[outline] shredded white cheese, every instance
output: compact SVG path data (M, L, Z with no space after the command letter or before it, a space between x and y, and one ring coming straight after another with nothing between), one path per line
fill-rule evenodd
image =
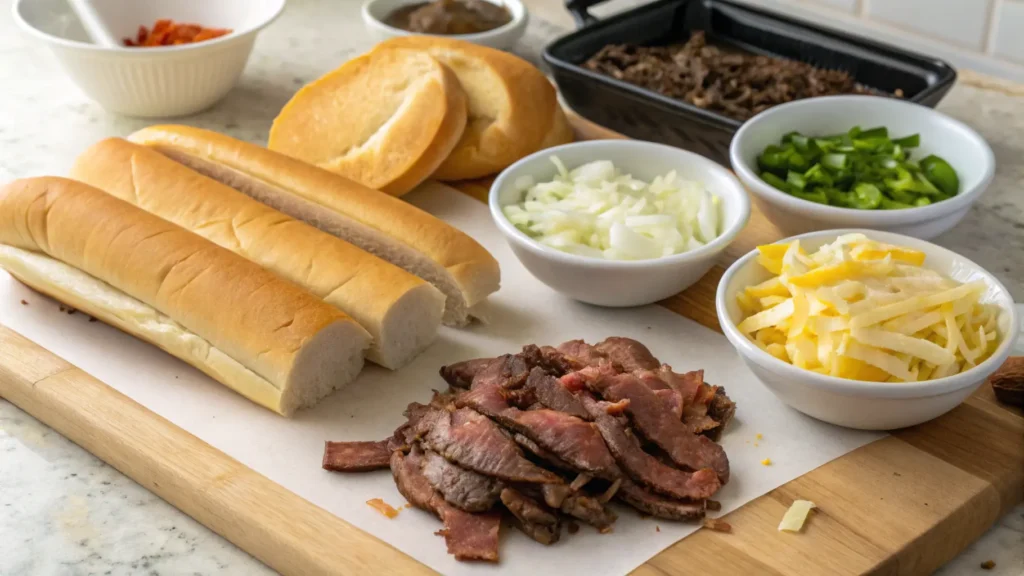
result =
M805 500L795 500L784 516L778 527L778 531L800 532L811 510L816 508L815 503Z

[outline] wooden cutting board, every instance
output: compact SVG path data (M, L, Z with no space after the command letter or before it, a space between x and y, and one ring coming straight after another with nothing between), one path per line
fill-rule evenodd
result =
M701 530L657 555L635 571L641 575L727 575L928 574L961 552L1024 497L1024 412L999 405L987 383L961 406L934 421L902 431L850 453L751 502L724 518L734 527L730 534ZM427 574L433 571L397 550L306 501L246 467L15 332L0 326L0 395L273 568L285 574ZM660 304L717 331L714 292L724 270L720 265L688 290ZM777 241L782 235L754 207L750 222L720 263L726 265L758 244ZM813 500L818 506L803 534L778 533L776 527L786 509L795 498ZM572 118L580 139L622 137L578 118ZM484 202L489 185L482 182L460 185L463 192Z

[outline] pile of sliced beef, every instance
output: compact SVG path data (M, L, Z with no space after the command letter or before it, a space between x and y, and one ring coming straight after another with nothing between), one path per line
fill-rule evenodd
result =
M433 513L441 520L448 551L460 560L498 561L498 535L503 515L509 515L520 530L537 541L547 545L558 541L563 523L572 531L578 521L609 532L617 516L607 505L613 498L648 515L673 520L697 520L704 517L708 499L729 479L729 463L723 448L715 442L736 410L722 388L704 383L702 371L679 374L660 362L641 343L625 338L610 338L593 346L577 339L556 347L527 345L520 353L467 361L443 367L440 374L450 387L426 404L412 403L405 412L407 419L389 439L376 442L327 442L323 465L324 469L354 473L390 467L398 489L412 505Z
M859 84L845 71L820 69L803 62L754 54L708 44L703 31L695 31L686 43L666 46L644 46L624 44L607 45L583 64L585 68L739 120L745 120L772 106L805 98L830 95L876 93Z

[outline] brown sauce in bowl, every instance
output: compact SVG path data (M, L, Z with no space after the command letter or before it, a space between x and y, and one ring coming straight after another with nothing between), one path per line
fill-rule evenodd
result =
M387 25L411 32L442 35L460 35L477 33L493 30L511 22L513 16L506 7L482 0L435 0L433 1L416 3L401 7L391 12L384 20Z

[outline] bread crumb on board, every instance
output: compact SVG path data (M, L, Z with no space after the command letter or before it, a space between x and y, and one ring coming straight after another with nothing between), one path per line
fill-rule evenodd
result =
M995 568L996 564L993 560L988 560L981 563L980 567L985 570L991 570Z
M385 516L390 519L395 518L399 513L400 511L389 505L380 498L375 498L365 502L370 506Z
M22 305L26 305L30 304L25 300L23 299L19 301Z

